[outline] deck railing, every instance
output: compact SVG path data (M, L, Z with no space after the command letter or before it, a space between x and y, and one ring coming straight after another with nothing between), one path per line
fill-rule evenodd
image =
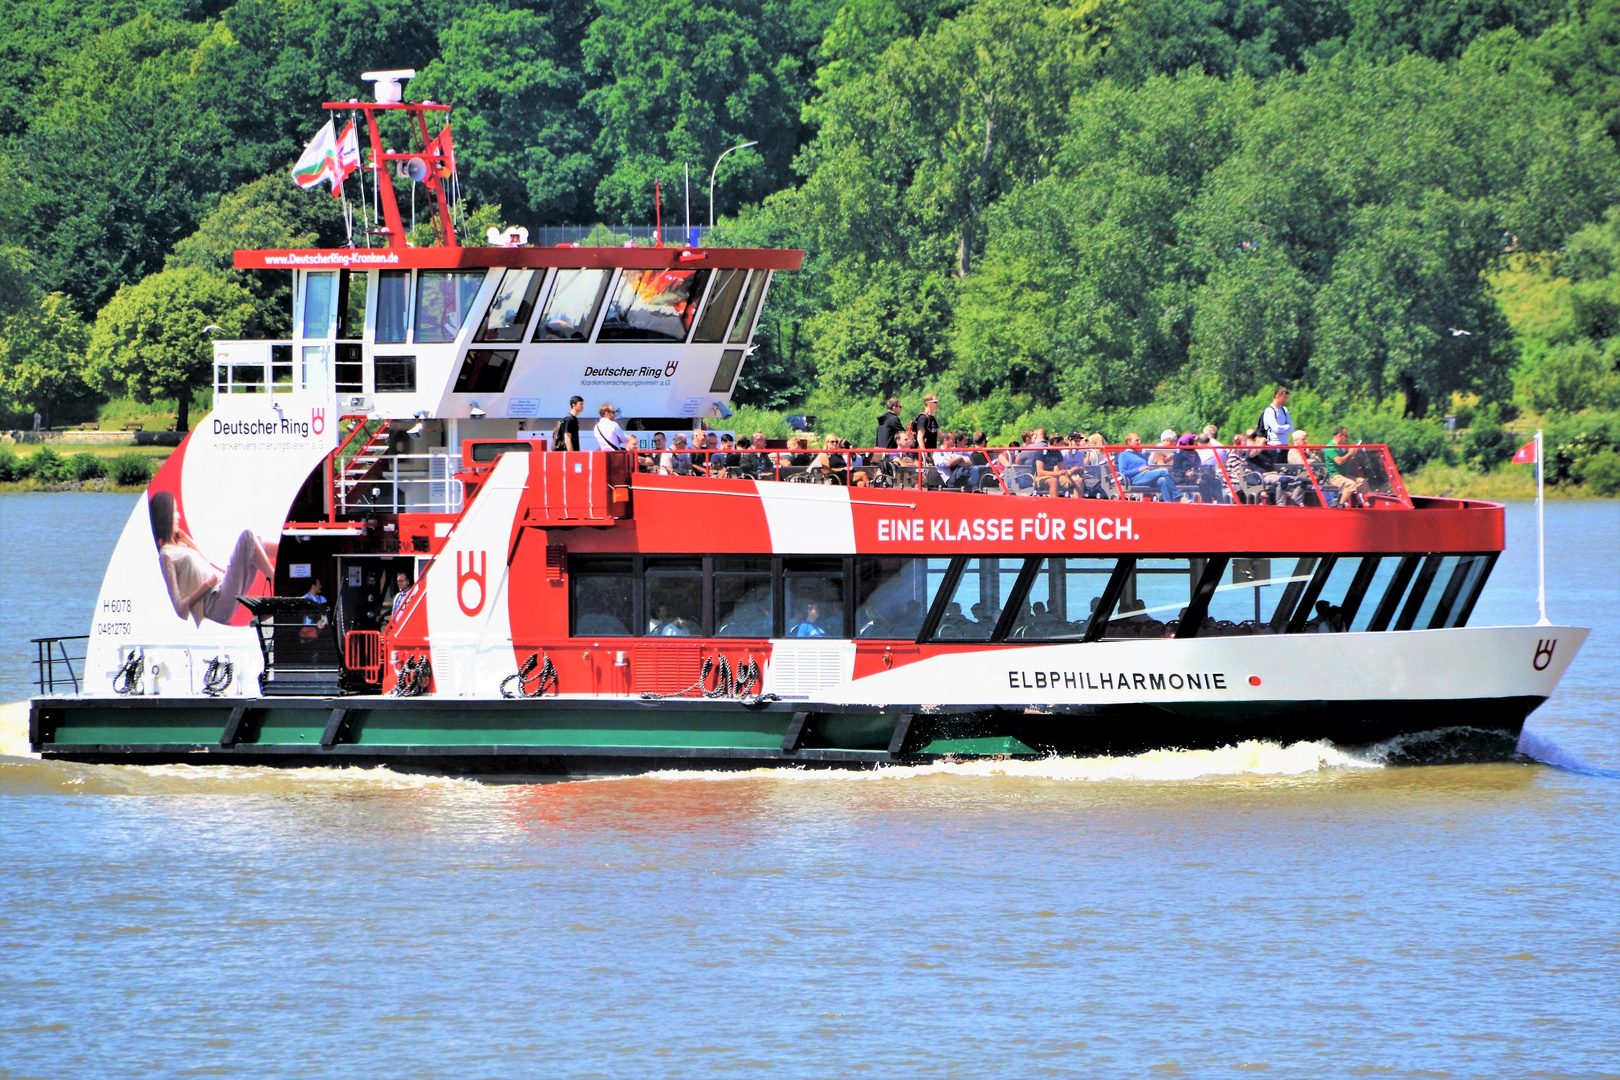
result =
M80 675L85 657L85 645L76 644L70 648L68 643L83 643L88 641L90 635L72 635L31 639L31 643L36 645L36 682L41 696L66 691L70 687L75 695L81 691Z
M1068 497L1136 501L1184 502L1208 505L1260 505L1359 508L1391 503L1411 507L1411 501L1387 446L1379 444L1238 447L1096 446L1089 445L925 450L858 449L756 450L702 450L641 447L637 452L637 472L692 476L964 492L987 492L1034 497Z

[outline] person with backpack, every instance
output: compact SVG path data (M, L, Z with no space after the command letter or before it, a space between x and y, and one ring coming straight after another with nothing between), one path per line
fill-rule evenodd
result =
M558 451L576 451L580 450L579 418L584 406L584 399L578 395L573 395L569 402L569 415L557 423L552 434L552 449Z
M924 397L924 409L913 420L908 429L916 437L918 445L921 449L932 451L938 448L940 427L935 415L938 408L938 401L935 395L929 394Z
M1293 430L1290 416L1286 405L1290 392L1286 385L1279 385L1275 388L1273 402L1263 410L1257 426L1263 433L1269 445L1289 447Z

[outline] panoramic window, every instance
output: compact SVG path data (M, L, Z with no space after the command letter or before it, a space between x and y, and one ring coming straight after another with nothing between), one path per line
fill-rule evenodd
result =
M1240 557L1232 558L1210 598L1206 617L1194 636L1202 637L1285 632L1288 621L1314 574L1319 562L1317 557Z
M714 378L711 384L711 393L728 393L736 376L738 368L745 354L743 349L725 349L723 353Z
M702 561L700 557L650 558L645 561L644 585L645 589L646 632L647 636L701 636L703 629L703 580Z
M563 269L556 272L553 285L544 306L533 340L583 342L588 340L605 294L611 272L607 270Z
M1136 638L1157 638L1165 636L1167 623L1179 618L1181 612L1189 603L1204 561L1185 558L1140 558L1127 578L1104 634L1104 639Z
M1008 640L1079 640L1084 636L1093 611L1101 599L1116 565L1115 558L1058 557L1042 559L1008 634Z
M480 342L521 342L545 274L543 269L511 268L506 270L491 302L484 321L476 337Z
M1455 555L1430 555L1424 560L1415 574L1398 617L1392 626L1394 630L1428 629L1444 595L1445 590L1462 557Z
M754 319L764 292L768 272L763 270L753 271L741 309L729 337L731 343L743 343L748 340Z
M693 342L716 343L723 341L747 274L747 270L735 269L722 269L716 272L715 281L702 316L693 337Z
M715 609L715 636L769 638L773 633L773 620L771 558L763 556L716 556L713 561L713 589Z
M1427 627L1434 629L1463 626L1494 562L1494 556L1481 554L1461 556Z
M956 587L947 604L934 637L941 640L989 641L1024 563L1023 558L971 558L966 560Z
M951 561L947 558L892 557L860 557L855 560L856 586L856 637L865 638L914 640L918 636Z
M518 354L516 350L488 349L468 349L453 391L459 393L504 393Z
M1378 560L1374 571L1353 614L1348 617L1350 632L1358 632L1387 629L1388 617L1381 624L1377 620L1391 586L1396 583L1404 559L1400 556L1384 556Z
M374 384L376 393L403 392L414 392L416 388L416 358L412 356L377 356L374 360Z
M844 637L843 559L839 557L801 558L783 559L783 593L785 613L784 633L788 637Z
M486 276L485 271L421 271L418 276L416 293L414 342L419 343L446 343L456 340L469 315L471 306Z
M332 336L336 306L337 273L333 271L306 272L306 278L301 335L305 338L324 338Z
M569 559L569 573L571 596L572 633L576 635L630 636L634 617L633 590L635 582L632 559L628 557L578 557Z
M402 343L406 341L409 319L410 271L385 270L379 272L379 282L376 321L375 341L379 343Z
M709 274L707 270L653 270L624 270L612 294L602 326L597 336L599 341L636 341L685 342L697 303Z

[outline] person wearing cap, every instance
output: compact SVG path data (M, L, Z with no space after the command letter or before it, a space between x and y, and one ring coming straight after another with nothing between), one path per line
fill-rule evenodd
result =
M1151 467L1169 469L1173 462L1178 433L1173 429L1166 429L1161 432L1158 449L1153 450L1149 456L1149 463Z
M935 395L929 394L924 397L924 408L911 423L909 430L916 436L919 447L926 450L938 449L939 442L939 425L935 415L938 409L938 400Z

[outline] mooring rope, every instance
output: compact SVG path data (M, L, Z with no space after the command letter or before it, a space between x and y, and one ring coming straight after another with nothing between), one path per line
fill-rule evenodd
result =
M115 693L122 695L139 694L141 681L145 671L144 650L137 647L113 677L113 688Z
M431 673L430 663L426 654L411 654L402 664L392 696L407 697L419 696L427 692L430 683Z
M555 694L558 686L558 674L548 654L538 653L531 653L530 657L525 661L516 674L506 677L499 686L503 698L534 697L542 696L549 687ZM516 680L517 684L517 693L510 692L507 686ZM536 687L531 691L527 685L532 681L536 681ZM541 668L538 675L531 679L537 667ZM543 667L539 662L544 655Z
M227 657L215 656L207 665L203 678L203 693L211 698L221 696L232 683L234 674L234 664Z
M668 693L643 692L639 695L642 700L661 700L686 696L695 692L708 699L738 699L744 704L751 705L770 700L777 700L777 695L752 693L753 689L761 685L762 677L758 663L750 652L747 659L733 672L728 658L723 654L718 657L705 656L702 662L699 680L685 689ZM713 689L709 687L711 673L715 675Z

